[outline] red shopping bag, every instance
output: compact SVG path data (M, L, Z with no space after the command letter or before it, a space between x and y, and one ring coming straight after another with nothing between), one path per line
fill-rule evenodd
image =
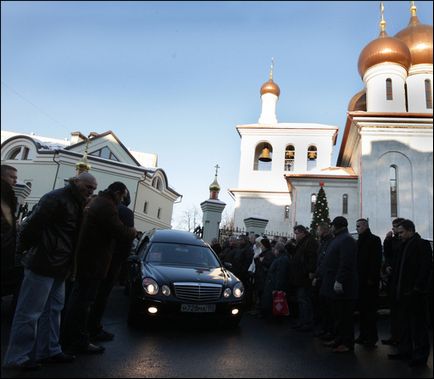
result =
M273 303L272 312L274 316L288 316L289 314L289 310L285 292L283 291L273 291Z

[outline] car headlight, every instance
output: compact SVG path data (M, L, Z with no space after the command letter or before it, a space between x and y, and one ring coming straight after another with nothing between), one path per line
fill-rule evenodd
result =
M223 296L226 298L230 297L231 293L232 295L232 290L230 288L226 288L224 291Z
M162 294L166 296L170 296L171 292L170 288L168 287L170 286L164 285L162 287Z
M142 282L142 285L145 291L148 295L154 295L158 294L159 288L158 284L157 283L154 279L150 278L144 278Z
M233 293L234 297L239 298L241 298L243 296L244 292L244 287L242 283L240 282L237 282L233 288Z

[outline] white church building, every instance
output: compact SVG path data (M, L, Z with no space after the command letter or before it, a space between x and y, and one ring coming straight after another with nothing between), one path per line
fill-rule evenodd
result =
M275 233L291 233L295 224L310 226L315 198L322 184L327 197L330 217L343 216L348 219L350 230L355 230L356 219L368 218L372 232L383 238L391 228L391 221L397 217L409 218L414 221L418 232L425 238L433 239L433 114L432 103L433 81L433 27L420 22L416 13L416 7L412 3L410 24L393 37L387 35L383 13L380 24L380 35L365 46L359 57L358 68L365 87L350 100L347 115L347 120L336 166L332 166L332 150L337 138L338 128L331 125L304 123L282 123L277 120L276 107L280 94L280 88L273 80L273 69L268 80L261 88L262 110L257 124L242 124L236 127L241 139L241 152L238 187L229 190L235 199L234 224L240 228L245 227L244 219L253 218L268 220L266 229Z
M182 196L169 186L168 178L164 170L158 167L158 155L132 151L128 150L115 134L111 131L100 133L93 132L87 137L79 132L72 132L70 138L64 140L47 137L10 132L1 130L1 163L15 167L18 172L18 183L14 189L20 205L26 204L29 211L45 193L64 186L68 179L76 175L77 164L83 164L89 167L89 173L95 176L98 186L96 193L107 188L112 182L121 181L126 185L130 193L131 201L130 207L134 212L136 229L140 231L147 231L153 228L160 229L171 228L173 209L174 202L181 200Z

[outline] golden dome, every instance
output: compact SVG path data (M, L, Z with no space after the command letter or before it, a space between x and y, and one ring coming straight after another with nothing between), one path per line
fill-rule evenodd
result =
M209 187L210 192L211 191L215 191L218 192L220 191L220 187L217 181L217 179L215 179L211 184Z
M424 63L429 64L433 64L433 28L431 25L421 24L416 14L416 7L413 5L411 9L411 16L410 21L407 27L396 34L395 37L404 42L409 48L411 55L412 65Z
M389 37L385 31L383 30L378 38L370 42L362 51L359 57L358 64L358 71L362 78L367 70L374 65L387 62L399 64L408 70L411 64L411 56L410 51L406 44L399 39L394 37Z
M263 95L266 93L271 93L277 96L278 98L280 95L280 89L278 85L271 79L269 81L265 82L262 86L260 90L261 95Z

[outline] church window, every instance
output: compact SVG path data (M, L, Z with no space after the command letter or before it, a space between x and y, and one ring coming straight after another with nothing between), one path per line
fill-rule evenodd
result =
M348 195L346 194L344 194L342 200L343 201L342 206L342 214L348 214Z
M311 213L314 213L315 209L316 200L317 196L314 192L312 195L311 193Z
M426 108L428 109L432 109L432 98L431 81L428 79L426 79L425 82L425 90L426 104Z
M119 160L107 146L104 146L104 147L100 149L89 154L90 155L100 157L106 159L117 161L119 161Z
M289 205L286 205L284 209L284 219L288 219L289 217L289 212L290 208Z
M145 201L143 209L143 213L147 214L145 213L147 213L148 203L149 202Z
M390 201L391 217L398 217L397 200L397 168L395 165L391 165L390 168L390 176L389 180L390 186Z
M386 99L389 100L393 100L392 84L392 80L389 78L387 79L386 80Z
M253 169L256 171L271 171L272 167L272 160L273 150L272 145L266 142L260 142L256 147L255 152Z
M295 149L293 145L288 145L285 150L285 156L284 167L284 171L294 171L295 153Z
M307 156L307 169L308 171L313 169L316 168L317 164L317 149L315 146L311 145L308 147Z
M162 181L160 177L155 177L152 182L152 187L153 187L160 191L162 190Z
M28 160L29 158L29 154L30 150L28 147L24 146L14 147L8 154L7 153L6 160Z

